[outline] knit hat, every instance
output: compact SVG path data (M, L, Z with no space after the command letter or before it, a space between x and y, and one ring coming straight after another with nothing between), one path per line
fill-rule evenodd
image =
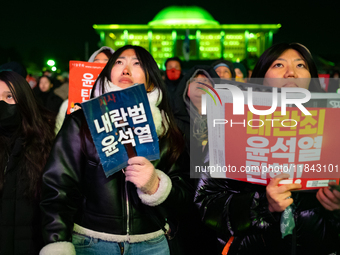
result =
M234 66L232 62L222 59L218 60L214 62L213 62L211 66L216 70L218 67L223 66L227 67L230 71L233 79L234 77L235 79L236 74L235 73Z
M247 75L247 71L243 64L239 62L234 62L236 63L233 63L235 70L236 68L240 69L241 73L242 71L243 77L244 78L245 78L249 75Z

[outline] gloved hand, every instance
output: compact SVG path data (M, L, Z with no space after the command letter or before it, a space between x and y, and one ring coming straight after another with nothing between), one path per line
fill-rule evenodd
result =
M154 167L151 162L144 157L136 156L128 160L128 165L125 170L126 180L134 183L137 188L141 189L141 191L145 193L150 195L154 194L157 190L159 185L159 179L156 172Z

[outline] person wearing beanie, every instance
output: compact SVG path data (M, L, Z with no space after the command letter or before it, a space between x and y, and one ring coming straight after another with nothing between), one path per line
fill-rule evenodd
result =
M236 63L233 63L235 70L236 78L235 76L236 81L242 82L246 82L247 76L247 71L243 64L239 62L234 62Z
M234 78L236 77L233 63L229 61L222 59L221 59L212 63L212 65L211 65L220 78L225 79L229 79Z

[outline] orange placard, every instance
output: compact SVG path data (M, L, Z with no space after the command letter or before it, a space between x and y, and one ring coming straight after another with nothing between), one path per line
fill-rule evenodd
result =
M97 78L105 66L107 64L100 63L96 63L81 61L69 61L69 100L68 105L67 114L70 114L73 110L75 103L81 103L86 101L90 99L91 90Z

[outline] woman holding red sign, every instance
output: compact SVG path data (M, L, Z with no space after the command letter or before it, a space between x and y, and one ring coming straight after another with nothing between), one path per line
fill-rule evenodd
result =
M301 184L296 183L279 185L279 182L289 178L289 174L281 174L271 180L267 186L260 185L228 179L214 179L206 176L201 179L197 189L195 200L200 210L203 221L219 233L222 254L277 254L281 255L294 254L333 254L340 251L340 193L334 181L327 188L321 188L317 191L295 191L301 188ZM316 67L307 48L300 44L279 44L267 49L260 58L254 69L252 78L256 77L268 79L266 85L277 87L302 87L314 91L320 91L319 82L310 78L317 78ZM233 146L237 149L237 145L228 145ZM300 82L298 78L304 78Z
M280 43L268 48L260 57L254 68L251 78L254 83L263 83L263 85L280 88L285 87L296 87L305 88L313 92L323 92L319 81L317 69L310 51L303 45L298 43Z
M160 151L160 159L152 162L143 157L131 157L128 162L128 167L106 178L82 110L78 110L67 117L53 148L43 176L43 194L41 206L43 214L43 237L47 245L41 250L41 254L92 254L169 254L169 248L165 234L170 235L169 219L175 219L185 208L191 199L188 194L186 184L183 178L183 170L188 169L188 158L182 151L183 144L182 137L175 124L165 96L165 88L156 63L150 54L143 47L127 45L117 50L110 59L99 76L92 91L92 99L107 92L127 88L137 83L145 84L159 141Z

